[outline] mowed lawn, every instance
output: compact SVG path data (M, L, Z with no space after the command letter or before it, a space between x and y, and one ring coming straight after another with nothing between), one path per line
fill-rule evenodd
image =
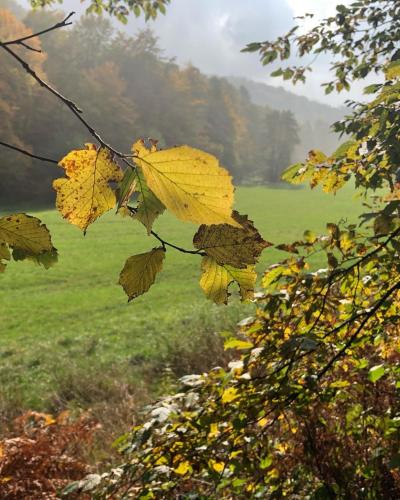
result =
M55 210L31 212L40 218L52 232L54 244L59 250L59 263L48 271L29 262L11 263L0 277L0 383L4 391L39 409L42 401L52 389L54 378L68 370L70 366L94 369L98 365L98 376L107 371L109 365L131 366L136 360L158 358L163 355L168 346L185 342L192 336L202 336L202 330L229 330L244 314L248 314L252 306L242 306L236 301L229 307L216 307L205 299L198 285L200 274L200 257L181 254L172 249L168 250L163 270L150 292L129 304L121 288L117 285L119 273L128 257L159 245L156 240L147 236L144 228L138 222L108 214L90 227L85 238L79 230L65 222ZM304 229L323 231L326 222L336 222L342 218L355 222L361 209L360 202L354 200L352 188L347 188L335 196L325 194L320 191L241 187L236 192L236 208L242 213L248 214L266 239L276 244L291 241L302 236ZM179 222L167 213L159 219L154 229L165 239L191 249L191 240L196 229L194 225ZM270 248L263 253L260 271L267 265L288 255Z

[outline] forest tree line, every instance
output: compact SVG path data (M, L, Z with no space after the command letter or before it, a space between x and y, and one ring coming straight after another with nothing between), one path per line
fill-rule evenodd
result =
M104 138L121 150L137 136L158 139L161 147L188 144L216 155L233 176L236 183L262 183L279 182L282 170L289 165L299 138L299 127L292 113L254 104L244 87L237 88L223 78L205 76L193 66L180 67L171 59L166 58L158 45L157 39L149 28L131 37L113 27L109 20L98 17L83 17L71 28L41 38L40 52L25 50L23 55L34 69L57 89L83 109L85 117ZM89 140L88 133L56 99L37 85L32 78L19 68L7 53L0 55L0 139L38 155L59 159L69 150ZM60 174L56 166L29 159L13 151L2 149L0 168L2 173L0 195L3 202L40 202L52 200L51 180ZM1 10L0 40L6 40L40 30L53 24L63 18L62 12L31 12L21 15L22 11L13 8Z

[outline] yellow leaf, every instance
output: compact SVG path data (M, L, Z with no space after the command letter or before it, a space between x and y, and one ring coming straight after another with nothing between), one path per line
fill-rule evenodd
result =
M47 426L52 425L57 423L57 420L50 414L44 414L45 425Z
M193 240L194 245L197 249L202 250L209 256L214 258L219 265L227 264L239 268L244 268L250 264L255 264L263 249L272 245L263 239L255 227L252 221L248 220L247 216L240 215L237 211L233 211L232 216L241 227L234 227L228 224L214 225L201 225Z
M29 259L48 267L57 260L57 253L52 244L50 234L46 226L37 218L22 213L0 217L0 272L4 271L6 266L3 260L9 261L11 257L10 248L13 250L12 255L15 260Z
M185 462L181 462L174 470L175 473L179 475L186 475L187 473L192 471L192 469L189 462L187 461L183 461Z
M228 339L224 344L224 348L225 350L230 349L245 350L250 349L255 346L250 342L248 341L243 341L238 339L232 338L233 339Z
M65 169L66 178L55 179L53 186L57 193L56 206L63 216L72 224L76 225L86 232L87 227L103 214L114 207L116 203L116 195L108 183L122 180L122 172L118 165L112 161L110 154L104 147L97 150L94 145L87 144L85 149L72 151L59 162L60 166Z
M213 438L218 436L220 433L218 428L218 424L216 423L211 423L210 427L210 431L208 435L209 438Z
M163 261L165 257L165 250L162 248L155 248L149 252L133 256L128 259L120 275L119 283L123 288L125 292L128 296L130 301L148 291L152 284L155 282L156 276L162 269Z
M209 466L213 469L218 473L220 474L224 471L225 467L225 466L224 462L218 462L212 459L209 462Z
M389 64L385 70L385 75L387 80L393 80L397 78L400 78L400 63L398 60Z
M238 393L236 389L232 387L229 388L224 390L224 391L222 395L222 402L224 403L228 403L233 401L239 397Z
M226 265L220 266L215 260L210 257L204 257L202 263L202 273L200 285L208 298L218 304L227 304L229 295L228 290L231 283L236 282L239 286L241 297L243 301L252 299L254 295L254 288L257 277L254 266L248 266L244 269L239 269Z
M264 427L271 421L269 420L268 419L264 417L265 418L263 418L258 421L258 425L261 427Z
M226 223L237 227L240 225L231 217L234 191L230 176L226 170L219 166L218 160L213 156L199 150L184 146L158 151L147 149L142 141L138 141L133 145L132 150L135 156L135 161L142 171L148 187L163 204L168 209L179 219L200 224L222 224Z

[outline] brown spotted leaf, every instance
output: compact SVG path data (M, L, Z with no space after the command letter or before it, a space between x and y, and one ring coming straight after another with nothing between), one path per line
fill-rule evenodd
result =
M231 216L236 220L240 227L234 227L228 224L214 225L201 225L198 231L194 237L193 243L196 248L203 251L209 256L214 258L219 265L227 264L237 268L244 268L248 265L255 264L262 251L271 244L264 240L252 222L246 216L234 211Z
M68 221L84 230L99 217L116 205L116 198L114 190L110 186L109 182L119 182L122 178L122 172L120 168L112 159L109 152L103 148L97 149L93 144L87 144L85 149L72 151L60 161L60 166L65 169L66 178L61 178L54 181L53 186L57 193L56 207Z

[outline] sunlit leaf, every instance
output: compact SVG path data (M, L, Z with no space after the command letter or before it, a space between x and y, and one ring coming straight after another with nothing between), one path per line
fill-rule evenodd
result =
M210 257L204 257L202 263L202 276L200 281L200 285L208 298L218 304L227 304L229 295L228 289L232 282L236 282L239 286L240 294L243 301L252 299L254 295L254 289L257 277L254 266L248 266L244 269L240 269L225 265L219 265L215 260Z
M142 140L133 145L132 150L135 156L135 161L142 171L148 187L165 206L179 219L200 224L220 224L227 223L238 227L239 225L231 216L233 200L233 188L231 177L226 170L219 166L219 162L214 156L188 146L184 146L158 151L147 150Z
M222 402L225 403L229 403L233 401L239 397L238 391L236 388L232 387L225 389L222 395Z
M192 469L189 462L188 461L184 461L180 463L179 464L174 470L175 473L179 475L185 475L192 470Z
M385 373L385 366L382 364L374 366L369 370L368 376L369 380L374 383L380 379Z
M231 338L233 339L228 339L224 344L224 348L227 349L231 349L244 350L251 349L253 346L254 348L253 343L252 343L248 341L244 341L239 339Z
M108 151L103 148L97 150L94 145L88 144L85 149L72 151L60 161L60 166L65 169L66 178L61 178L54 181L53 185L57 193L56 206L61 213L68 221L84 230L99 217L116 205L116 197L114 191L110 186L110 182L119 182L122 178L122 172L118 165L113 161Z

